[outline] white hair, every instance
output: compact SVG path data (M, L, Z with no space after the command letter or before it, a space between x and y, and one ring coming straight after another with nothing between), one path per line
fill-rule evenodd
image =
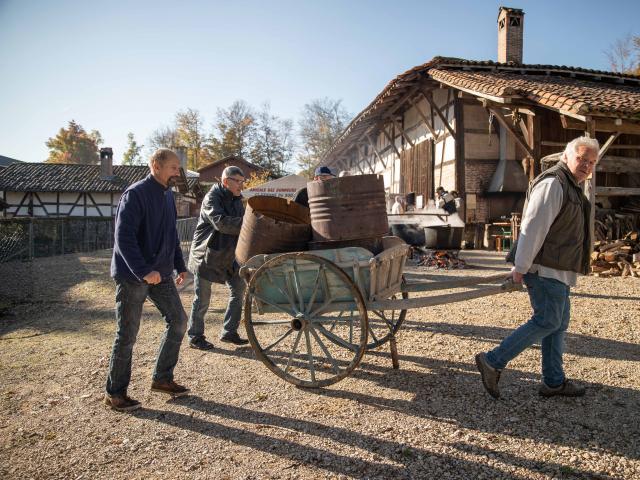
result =
M243 172L239 167L235 166L228 166L223 170L221 178L223 179L223 180L232 176L233 175L239 175L243 177L245 177L245 176Z
M560 159L566 163L569 158L574 158L579 148L579 147L583 146L598 153L599 151L599 143L597 139L584 136L576 138L568 143Z

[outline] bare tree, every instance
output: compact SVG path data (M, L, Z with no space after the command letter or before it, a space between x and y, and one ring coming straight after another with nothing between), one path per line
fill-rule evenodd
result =
M630 34L627 35L613 42L605 52L604 52L609 62L612 71L623 73L632 73L637 69L640 62L640 37L634 37Z
M294 151L293 130L293 122L287 119L283 120L271 113L270 104L266 101L262 106L261 110L255 115L255 128L251 150L251 161L256 164L268 169L273 176L283 176L286 172L288 163L291 159Z
M164 126L157 129L153 132L147 141L148 148L150 154L159 148L174 148L178 143L178 134L175 128L173 127Z
M297 158L299 166L310 176L311 171L323 158L349 122L350 115L342 105L342 100L333 100L325 97L321 99L315 99L303 107L302 115L299 121L301 144L301 151Z

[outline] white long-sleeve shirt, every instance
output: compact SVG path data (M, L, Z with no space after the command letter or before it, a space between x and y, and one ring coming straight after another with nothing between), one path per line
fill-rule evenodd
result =
M515 270L522 274L529 272L537 272L539 276L558 280L570 286L575 286L577 282L577 272L559 270L532 263L542 246L552 224L559 213L563 203L563 197L562 186L557 178L551 177L541 181L532 189L526 210L523 215L515 259Z

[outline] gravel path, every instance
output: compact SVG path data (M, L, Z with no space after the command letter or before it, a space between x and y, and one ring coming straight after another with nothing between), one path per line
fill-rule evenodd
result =
M130 394L143 402L144 408L132 414L117 414L102 406L103 387L114 330L113 285L108 276L109 251L93 257L71 255L39 260L30 267L24 264L0 265L5 282L0 288L4 309L0 324L0 478L75 479L85 478L142 479L178 476L199 479L316 479L320 478L445 479L640 478L640 279L631 278L583 278L572 294L572 317L565 358L567 374L589 386L583 399L543 399L538 396L540 348L530 348L512 363L501 379L502 399L495 401L484 392L472 358L477 351L489 349L530 314L526 292L512 293L409 312L399 335L400 370L393 370L386 347L367 354L353 376L325 390L303 390L283 382L256 360L249 348L232 349L216 340L226 296L224 288L216 288L206 331L217 347L209 353L183 348L175 378L193 389L190 396L172 400L149 391L150 377L164 322L152 307L146 307L136 348ZM441 272L410 268L410 277L427 279L492 274L506 267L500 255L487 252L463 252L467 261L478 268ZM182 294L187 312L192 298L189 287Z

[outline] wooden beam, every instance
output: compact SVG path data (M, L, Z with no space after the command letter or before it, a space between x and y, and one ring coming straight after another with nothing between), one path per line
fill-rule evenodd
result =
M414 143L406 134L403 127L395 118L391 118L392 122L393 122L397 125L402 136L409 144L412 148L414 147Z
M619 133L614 133L609 137L605 143L600 149L598 153L598 161L602 158L609 148L619 135Z
M433 127L431 122L429 121L417 102L416 102L412 99L411 98L410 102L419 115L429 131L432 135L432 136L435 142L436 140L437 142L438 136Z
M432 92L430 90L426 92L420 91L421 94L425 99L431 106L443 123L444 125L449 131L452 136L455 136L455 132L444 115L435 103L432 96Z
M396 104L387 112L386 116L390 116L392 114L405 104L408 101L417 94L421 86L419 84L413 88L406 94L398 100Z
M540 159L542 155L541 154L541 119L540 115L535 115L535 109L532 115L527 116L527 128L529 136L527 138L527 142L533 153L533 156L529 171L529 177L532 181L541 171Z
M506 119L500 111L500 110L492 106L486 106L487 110L494 114L494 116L498 121L509 133L514 139L519 146L526 152L529 157L534 158L534 153L524 141L520 137L513 127Z
M395 152L399 160L401 160L401 155L395 144L395 142L386 131L386 128L383 127L382 131L387 140L390 144Z
M455 183L458 194L463 198L466 190L465 179L466 174L465 167L465 148L464 115L464 106L461 99L456 96L454 103L454 113L455 129L456 133L454 138L455 142L454 152L455 156ZM460 215L464 222L466 218L465 212L463 210ZM463 202L462 207L466 209L466 202Z
M594 126L594 131L598 131L623 134L640 135L640 123L637 123L626 120L603 118L595 118L587 119L587 122L578 121L565 115L561 115L561 120L563 127L567 129L584 130L586 129L586 123L592 122Z
M589 256L593 251L593 246L595 239L594 235L595 229L595 213L596 207L595 203L596 195L596 178L597 164L596 164L591 175L584 183L584 192L589 200L591 206L590 210L589 227L589 233L591 241L589 247ZM585 125L585 135L591 138L595 138L595 122L588 120Z
M640 158L608 155L604 155L597 164L597 171L600 172L623 173L637 173L640 169Z
M369 167L369 169L371 173L375 173L375 170L368 158L361 150L362 144L358 144L357 148L358 154L360 160L364 159Z
M601 196L640 196L640 188L616 187L597 187L595 193L596 195Z
M379 153L374 143L370 137L368 133L366 134L365 135L365 139L366 138L370 147L374 153L375 155L382 164L384 169L386 170L387 166L386 162L383 159Z

